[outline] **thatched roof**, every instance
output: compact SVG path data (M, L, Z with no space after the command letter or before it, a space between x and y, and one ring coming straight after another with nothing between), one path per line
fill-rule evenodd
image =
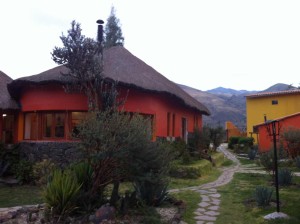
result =
M176 98L188 107L195 109L206 115L210 115L209 110L202 104L184 91L174 83L166 78L141 60L133 55L123 47L113 47L104 51L104 73L105 77L119 82L118 84L140 89L144 91L148 91L160 93L164 93ZM36 75L20 78L13 81L9 86L10 93L17 97L18 91L24 86L28 84L43 84L51 82L54 83L63 83L66 81L66 77L61 75L63 73L67 73L67 68L63 66L59 66Z
M7 88L7 84L11 82L12 80L11 78L1 71L0 72L0 109L6 110L9 109L18 109L18 105L17 104L11 97L9 93Z

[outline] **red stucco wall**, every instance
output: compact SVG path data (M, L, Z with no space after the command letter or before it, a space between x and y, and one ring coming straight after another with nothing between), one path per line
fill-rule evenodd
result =
M161 137L167 137L167 116L168 112L175 115L175 130L174 137L181 137L181 126L182 118L187 118L187 132L194 132L195 120L195 116L197 116L198 123L198 127L202 129L202 117L201 113L193 109L187 107L179 100L166 94L162 93L145 92L145 91L134 89L120 88L120 98L127 98L123 109L126 111L154 115L155 135ZM62 86L51 84L53 85L47 85L31 87L24 90L23 91L20 99L22 112L52 110L85 111L88 109L87 104L87 99L83 94L73 93L74 94L65 93Z
M265 126L264 125L260 125L258 129L259 135L259 145L260 151L265 152L270 150L273 146L273 140L271 136L270 137ZM283 119L279 120L280 132L281 133L282 133L290 128L293 128L300 129L300 114L297 114L299 115L287 117Z
M23 90L20 98L21 108L23 112L29 111L48 110L88 110L87 99L83 94L75 93L65 93L65 92L62 86L51 84L53 85L31 86L28 88Z

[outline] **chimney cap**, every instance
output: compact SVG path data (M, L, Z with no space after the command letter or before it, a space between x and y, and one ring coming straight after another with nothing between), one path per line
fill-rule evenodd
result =
M104 24L104 21L100 19L95 22L99 24Z

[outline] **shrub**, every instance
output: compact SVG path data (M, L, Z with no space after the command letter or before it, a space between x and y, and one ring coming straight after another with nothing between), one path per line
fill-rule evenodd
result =
M189 164L193 161L192 160L191 156L188 151L186 151L182 154L181 159L183 164Z
M15 168L16 168L20 160L20 153L18 148L16 144L12 149L5 149L3 144L1 142L0 144L0 176L10 175L14 175Z
M93 178L94 172L92 166L86 162L82 162L70 165L70 169L75 176L77 180L78 183L82 185L80 191L78 195L78 207L79 207L78 211L81 213L88 213L92 212L95 208L100 207L104 202L103 200L104 192L97 190L99 191L93 191Z
M29 183L33 181L33 166L32 162L29 161L24 159L21 159L18 164L15 165L13 169L13 171L17 178L20 182L21 183Z
M195 179L199 178L201 175L201 171L200 167L182 166L173 164L171 167L170 172L170 176L173 177L178 178Z
M260 154L259 159L259 164L265 168L265 170L269 172L274 171L274 158L273 151L268 151L270 152L265 152Z
M248 157L250 160L254 160L257 154L257 149L253 148L250 148L248 152Z
M196 179L210 172L212 168L212 163L206 160L200 160L202 161L198 161L197 164L189 165L182 165L177 162L176 161L172 162L169 173L170 176L175 178L192 179Z
M240 137L234 136L233 136L229 138L228 148L233 149L234 149L234 145L238 144L239 138Z
M257 186L254 193L254 197L256 201L258 206L260 206L264 207L269 205L270 203L273 191L273 190L267 187L263 186Z
M295 163L298 168L300 169L300 156L297 156L295 159Z
M211 157L213 165L214 166L218 167L222 165L224 162L225 158L223 153L217 152L218 153L213 153Z
M279 169L278 172L278 184L281 185L285 186L293 184L292 183L293 175L292 171L286 168L282 168L284 169Z
M75 176L70 172L58 170L54 170L52 174L51 179L47 185L43 192L43 197L48 209L51 210L51 215L56 219L58 219L58 224L61 219L63 219L77 209L77 200L78 196L81 186L78 182Z
M47 159L45 159L41 161L34 164L33 167L33 176L35 184L41 186L41 185L45 185L47 184L49 180L49 176L55 168L55 167L54 163Z
M177 140L169 144L171 145L171 150L173 154L175 159L180 158L181 158L183 154L188 152L186 143L184 142L186 141L184 141L180 139L181 140Z
M74 175L76 176L78 183L82 184L82 185L81 189L85 191L89 191L92 189L93 183L93 169L91 165L89 163L85 162L79 162L81 163L72 164L70 167L71 170L74 171Z
M286 150L289 156L293 158L294 158L300 155L300 130L295 128L289 128L285 130L284 130L282 134L281 135L282 138L285 142L286 146Z
M137 197L143 201L146 205L153 206L159 206L162 202L166 200L168 194L167 189L168 183L159 175L152 172L149 172L148 174L143 177L145 178L140 178L137 180L135 180L133 184L137 194Z
M251 147L252 145L253 147L254 138L252 137L239 137L238 142L239 145L243 145Z

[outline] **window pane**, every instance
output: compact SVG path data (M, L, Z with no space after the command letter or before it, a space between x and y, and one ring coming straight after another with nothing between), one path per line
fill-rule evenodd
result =
M44 114L43 117L43 137L51 137L52 120L52 114Z
M25 114L25 122L24 135L24 139L37 139L37 114L35 113L29 113Z
M65 118L64 113L56 113L55 116L55 137L62 138L64 137L65 127Z
M73 137L77 137L79 133L79 131L77 127L80 123L81 122L84 120L87 114L86 112L72 112L71 115L72 120L71 124L72 126L71 125L72 135Z

